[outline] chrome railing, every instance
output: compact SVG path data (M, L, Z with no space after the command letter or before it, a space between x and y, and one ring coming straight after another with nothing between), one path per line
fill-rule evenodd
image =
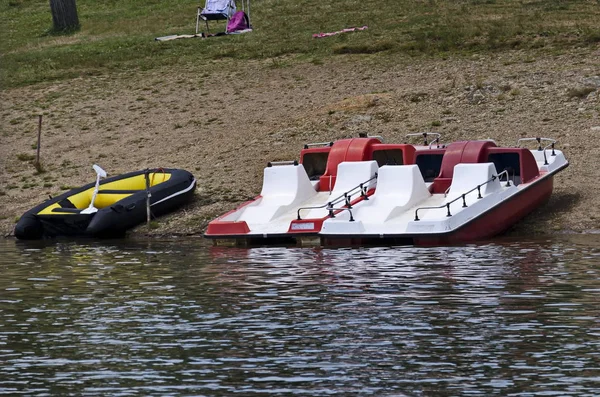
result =
M351 189L345 192L341 195L329 201L325 204L319 206L305 207L298 208L297 213L297 220L302 220L300 213L301 210L321 209L326 209L328 212L330 217L334 218L335 216L334 211L337 210L335 206L343 201L346 208L352 208L351 203L352 197L355 193L359 193L363 200L369 200L367 193L369 181L370 182L377 179L378 174L376 172L375 175L369 179L363 182Z
M435 143L438 149L440 147L439 142L440 144L441 135L440 133L430 132L423 132L421 133L411 133L406 135L407 139L409 137L423 137L424 142L424 146L429 146L430 150L434 143ZM430 136L434 136L436 138L430 141L429 143L428 137Z
M304 147L304 149L308 149L312 147L327 146L333 146L333 142L331 141L329 142L322 142L305 144Z
M267 163L267 167L277 166L288 165L292 165L296 166L298 165L298 161L296 160L291 160L287 161L275 161L269 162Z
M552 151L551 156L556 156L555 149L556 140L550 138L536 137L534 138L522 138L517 141L518 148L519 147L521 147L521 142L528 141L537 141L538 143L538 151L543 151L544 161L544 165L549 165L546 154L546 149L547 151L550 146ZM542 141L549 141L550 143L544 147L542 147Z
M497 175L493 175L492 178L464 193L463 193L454 199L445 204L438 206L420 207L415 210L415 217L414 221L419 221L418 213L420 210L431 209L440 209L446 207L447 209L447 217L451 217L452 215L450 211L450 205L455 202L461 199L463 200L462 208L468 207L466 203L466 195L476 190L478 191L478 195L477 199L482 199L483 197L481 194L481 187L496 180L496 179L500 179L501 175L506 174L507 182L505 186L510 188L511 184L507 170L504 170Z
M354 222L355 220L352 213L352 207L341 207L337 208L331 208L332 211L348 211L349 213L350 219L349 217L349 222ZM333 218L336 216L330 216Z
M385 143L383 136L377 135L368 135L364 136L367 138L371 138L378 139L381 143Z

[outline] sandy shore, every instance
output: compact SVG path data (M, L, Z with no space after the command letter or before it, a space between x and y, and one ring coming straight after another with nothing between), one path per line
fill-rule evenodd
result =
M555 192L550 201L512 229L511 234L582 233L599 231L600 223L600 147L596 141L600 134L600 49L573 50L569 54L536 56L520 52L498 55L474 56L468 59L384 61L358 57L338 57L321 64L285 66L286 62L249 62L234 68L225 63L220 74L208 75L199 70L156 71L84 78L2 91L2 144L0 148L0 233L10 237L16 220L23 212L52 195L94 180L93 163L98 163L112 175L148 167L171 167L189 169L199 181L195 201L183 210L160 219L152 235L201 234L210 220L260 192L263 168L268 161L297 159L303 144L356 136L360 132L383 136L387 142L404 142L407 132L440 131L444 142L465 139L495 139L499 145L515 145L518 138L542 136L557 139L571 165L555 179ZM35 154L38 114L44 114L41 158L45 172L38 174L27 157ZM131 232L138 235L148 233L144 226Z

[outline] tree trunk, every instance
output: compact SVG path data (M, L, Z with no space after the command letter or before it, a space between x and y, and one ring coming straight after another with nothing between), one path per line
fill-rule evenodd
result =
M53 30L56 32L71 31L79 28L79 22L77 13L76 2L75 0L49 0L53 19Z

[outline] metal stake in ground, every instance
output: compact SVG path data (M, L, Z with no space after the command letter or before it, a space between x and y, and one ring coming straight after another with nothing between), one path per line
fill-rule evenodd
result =
M40 159L41 139L42 118L44 116L40 115L39 114L38 127L37 145L36 158L35 163L36 169L39 168L40 164Z

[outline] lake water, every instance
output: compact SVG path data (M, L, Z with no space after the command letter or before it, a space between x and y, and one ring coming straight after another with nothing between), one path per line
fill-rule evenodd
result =
M600 396L600 234L524 241L501 240L488 244L438 248L393 247L354 249L259 248L215 248L203 240L97 241L24 243L0 239L0 395L151 396L266 396L270 395L343 396L495 395L506 396Z

